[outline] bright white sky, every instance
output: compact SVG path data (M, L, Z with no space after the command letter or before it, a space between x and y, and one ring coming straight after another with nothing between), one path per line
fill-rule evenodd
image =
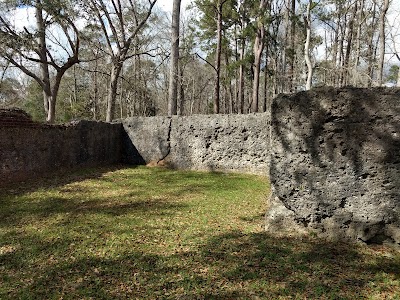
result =
M158 6L164 10L168 12L171 12L172 10L173 0L158 0L157 3ZM181 0L181 10L183 11L188 4L193 2L191 1L193 0Z

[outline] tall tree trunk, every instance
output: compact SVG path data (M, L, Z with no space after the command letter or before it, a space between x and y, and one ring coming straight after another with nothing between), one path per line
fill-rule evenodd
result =
M245 44L246 42L244 37L242 37L241 40L240 58L239 75L238 97L238 112L241 114L245 113L244 112L244 97L245 99L244 92L244 64L245 48ZM244 25L242 28L242 32L244 30L243 29Z
M358 15L357 19L358 23L357 25L356 44L356 49L353 72L352 81L353 85L356 86L358 85L358 68L360 63L361 43L361 36L362 26L364 22L363 18L364 10L364 0L360 0L360 5L358 11Z
M180 65L179 68L179 76L178 80L179 84L179 90L178 94L179 102L179 106L178 115L184 115L185 94L184 77L184 69L182 65Z
M222 19L223 7L224 3L228 0L218 0L217 13L217 43L215 63L216 78L215 82L214 91L214 99L213 108L214 114L219 114L220 110L220 80L221 64L222 42Z
M224 51L225 65L225 109L224 113L230 113L231 101L232 100L230 96L231 88L231 83L229 71L229 55L227 51Z
M178 92L179 62L179 38L180 16L180 12L181 0L173 0L172 24L171 41L171 60L170 71L169 86L168 109L168 116L177 115L177 96Z
M284 13L283 17L284 21L283 27L284 25L284 33L285 37L289 37L284 39L284 41L283 46L282 44L283 49L280 49L281 54L282 66L280 74L285 77L282 81L281 79L282 87L282 92L288 92L290 83L289 81L290 75L287 70L288 68L288 62L290 62L290 58L289 60L288 58L290 50L290 33L291 29L290 20L290 15L291 1L293 0L284 0Z
M339 42L339 23L341 18L340 11L341 10L337 9L337 25L334 30L333 52L332 55L332 64L331 81L333 86L337 87L338 85L337 75L339 66L338 57L339 48L338 50Z
M263 103L263 107L262 111L265 112L267 111L268 101L268 78L269 76L268 71L269 63L268 59L269 45L267 42L265 46L266 48L265 55L265 59L264 78L264 86Z
M380 40L380 52L378 68L377 80L377 84L378 86L382 86L383 82L383 70L384 66L385 50L385 46L386 40L385 35L385 31L386 15L388 10L389 4L389 0L383 0L383 7L380 14L379 32Z
M98 57L96 52L95 67L94 71L92 75L93 89L92 102L93 100L93 120L97 120L98 116L98 77L97 73L98 69Z
M59 70L58 70L56 75L55 78L53 87L51 91L51 97L48 98L49 108L47 120L47 122L52 123L56 122L55 121L56 103L56 102L59 89L60 88L61 80L67 68L63 68Z
M295 55L295 44L296 24L296 0L291 0L291 13L290 11L291 16L291 20L290 39L290 46L289 59L290 57L289 63L290 61L289 70L289 92L293 92L294 83Z
M255 59L253 67L254 77L253 82L252 99L251 112L258 112L259 100L259 86L260 72L261 58L264 47L265 28L263 23L262 16L264 14L267 3L265 0L260 0L259 11L260 15L257 19L257 30L254 44L253 48L254 54Z
M122 69L122 63L118 61L113 64L111 69L110 80L107 99L107 107L106 122L110 122L114 119L115 113L115 105L117 93L118 81L119 76Z
M339 86L343 86L344 79L345 73L345 66L344 60L345 62L344 55L344 43L346 34L347 16L345 13L343 16L343 22L340 23L339 28L340 26L339 32L340 30L339 50L339 65L340 69L339 76L339 80L338 82Z
M349 73L350 59L350 55L352 47L353 38L354 22L357 13L358 1L356 1L354 5L353 12L353 13L349 21L347 28L348 32L347 33L347 40L346 51L344 61L344 73L342 85L347 85L349 80Z
M47 48L45 32L45 22L43 16L42 5L41 1L37 1L35 8L36 19L36 23L38 31L38 35L37 40L39 49L38 53L41 63L40 62L41 75L43 86L42 84L43 94L43 103L45 111L47 115L46 121L50 123L54 122L54 116L51 115L50 106L50 102L52 102L52 98L50 80L49 65L45 62L47 62Z
M374 32L376 24L376 1L373 1L372 18L371 23L369 27L369 34L370 38L368 48L367 59L368 57L368 81L367 86L370 87L372 86L373 76L374 78L374 71L375 51L376 51L374 43Z
M309 0L307 7L307 13L305 18L304 18L306 29L306 40L304 49L305 59L307 67L307 73L306 90L310 90L311 88L312 83L313 69L310 57L310 50L311 30L311 10L312 0Z

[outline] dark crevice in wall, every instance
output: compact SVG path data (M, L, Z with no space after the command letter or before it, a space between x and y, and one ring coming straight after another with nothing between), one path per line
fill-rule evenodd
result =
M167 149L165 154L162 158L158 160L157 165L165 161L170 154L171 152L171 134L173 123L173 119L174 118L170 117L168 119L168 126L166 142L167 145L166 146Z
M236 115L202 115L163 117L133 117L122 121L129 137L147 164L152 165L165 165L178 169L185 169L215 171L230 171L261 174L267 176L269 164L269 132L270 120L269 113L262 113L258 114Z

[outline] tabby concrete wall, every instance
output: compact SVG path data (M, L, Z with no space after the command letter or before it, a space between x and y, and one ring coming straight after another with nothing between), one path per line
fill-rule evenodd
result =
M85 166L94 166L117 163L121 162L122 128L121 124L111 124L99 122L81 121L65 125L52 126L34 122L26 114L21 111L0 110L0 184L10 181L20 180L42 174L48 171Z
M292 95L281 95L272 103L271 138L271 154L270 175L273 191L271 206L267 215L267 230L312 230L324 236L334 238L363 241L369 243L393 242L400 245L400 90L379 88L367 89L343 88L344 89L323 88Z
M258 114L236 115L203 115L172 117L151 117L147 118L141 117L130 118L123 121L128 140L125 144L132 147L131 151L125 151L135 154L125 158L128 162L152 164L163 163L178 169L187 169L217 171L230 171L252 173L268 175L269 157L269 138L270 116L267 112Z

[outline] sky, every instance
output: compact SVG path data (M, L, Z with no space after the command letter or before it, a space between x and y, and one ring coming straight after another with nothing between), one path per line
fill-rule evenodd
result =
M168 12L172 12L172 8L173 0L158 0L157 3L158 6L164 10ZM184 10L184 9L188 4L192 2L192 0L181 0L181 9Z

